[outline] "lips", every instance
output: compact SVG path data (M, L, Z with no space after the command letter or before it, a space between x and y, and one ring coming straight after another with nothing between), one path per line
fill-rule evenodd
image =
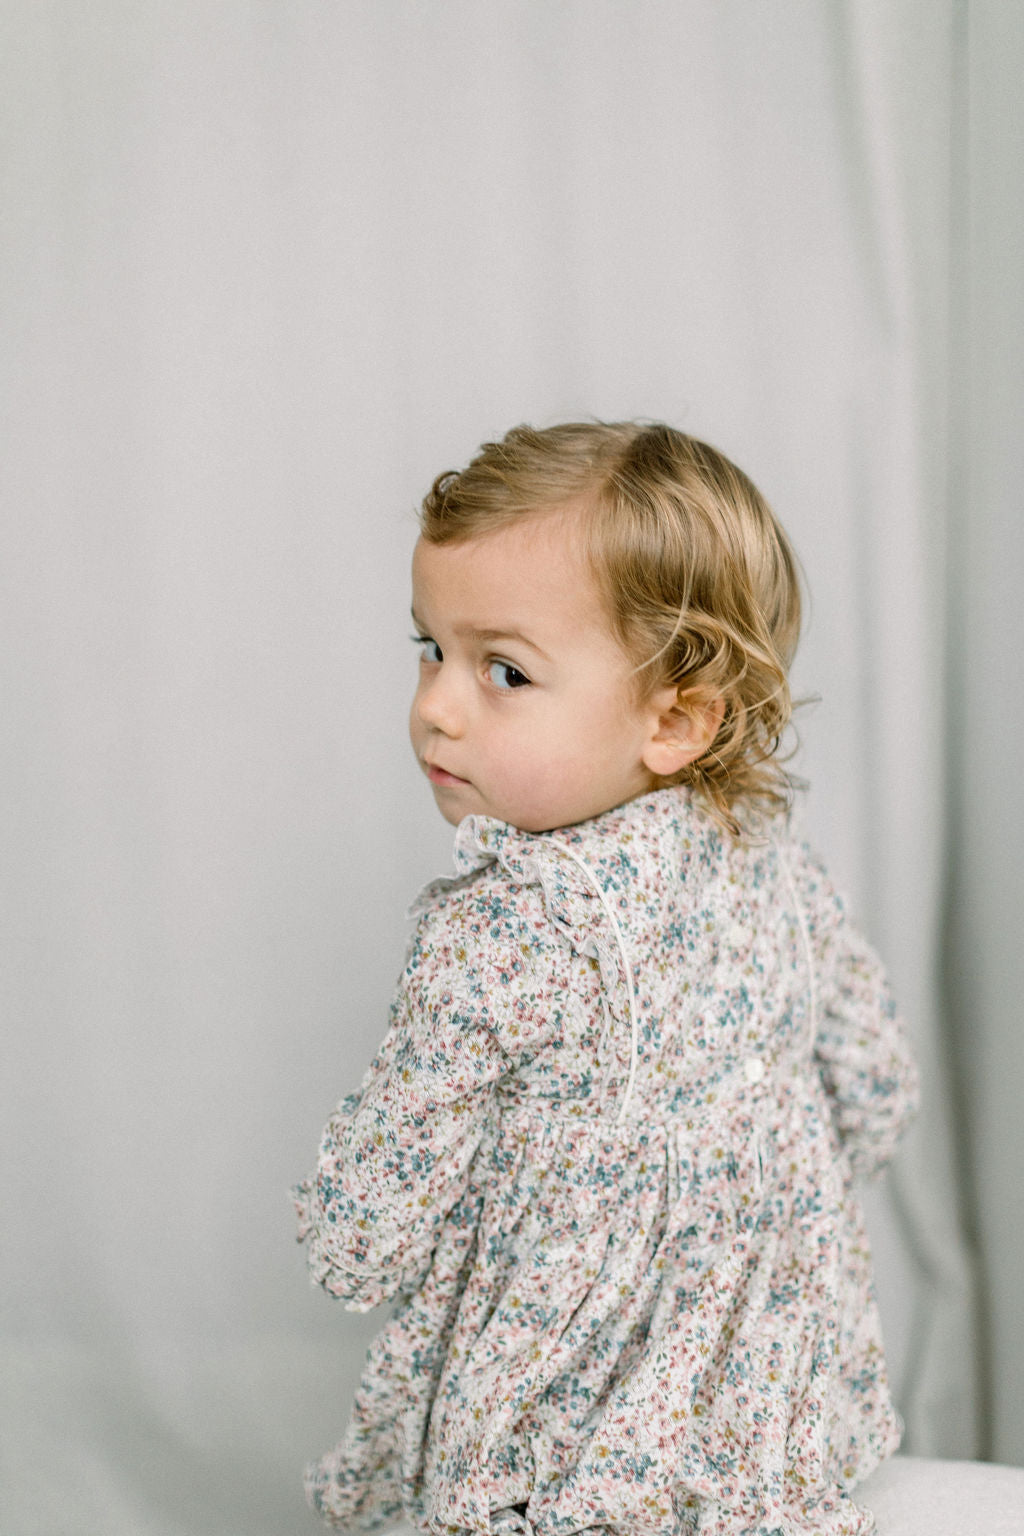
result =
M468 784L468 780L461 778L434 764L425 763L427 775L431 783L440 786L458 786Z

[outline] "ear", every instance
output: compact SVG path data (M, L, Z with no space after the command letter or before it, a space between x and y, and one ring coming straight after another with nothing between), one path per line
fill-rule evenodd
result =
M722 724L725 712L725 699L716 696L710 699L701 694L680 695L674 687L668 687L657 692L650 701L652 712L652 729L643 754L643 762L650 772L659 778L669 778L698 758L710 747Z

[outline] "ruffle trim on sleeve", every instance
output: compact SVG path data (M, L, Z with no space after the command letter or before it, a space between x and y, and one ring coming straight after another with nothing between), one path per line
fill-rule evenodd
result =
M400 1271L391 1271L385 1280L378 1276L357 1274L338 1263L323 1232L323 1213L319 1202L315 1180L307 1179L293 1186L290 1192L297 1216L297 1242L307 1242L307 1261L311 1283L322 1286L328 1293L343 1301L346 1311L367 1312L391 1300L402 1291L413 1289L421 1274L408 1275Z
M413 1270L389 1264L386 1274L362 1272L339 1260L333 1226L325 1212L317 1174L294 1185L290 1192L297 1218L297 1242L307 1243L307 1262L311 1283L322 1286L328 1293L344 1302L347 1311L366 1312L392 1299L402 1291L413 1289L422 1277L423 1263L418 1263ZM357 1092L348 1095L341 1101L330 1120L324 1134L324 1143L343 1139L361 1101L361 1094Z

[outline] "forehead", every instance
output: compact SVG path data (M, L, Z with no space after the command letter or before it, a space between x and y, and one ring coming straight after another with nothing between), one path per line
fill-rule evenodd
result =
M419 539L413 557L413 601L419 618L426 623L449 622L452 626L481 631L520 631L540 645L542 633L552 638L577 631L609 630L601 596L583 550L578 521L572 515L556 513L526 518L466 541L437 545Z

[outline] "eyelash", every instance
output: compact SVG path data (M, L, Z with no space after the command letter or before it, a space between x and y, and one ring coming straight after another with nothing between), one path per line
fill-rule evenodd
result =
M422 651L424 647L431 644L436 645L436 642L431 639L431 637L422 634L414 633L409 637ZM439 657L441 656L440 647L437 647Z
M508 673L522 680L503 688L494 683L495 688L501 692L509 692L516 691L522 687L531 685L531 680L522 670L511 663L492 656L487 663L487 670L496 665L504 667ZM431 637L420 634L413 634L409 638L423 650L426 646L431 645L436 647L439 660L443 660L443 654L439 646ZM432 660L424 656L423 660Z

